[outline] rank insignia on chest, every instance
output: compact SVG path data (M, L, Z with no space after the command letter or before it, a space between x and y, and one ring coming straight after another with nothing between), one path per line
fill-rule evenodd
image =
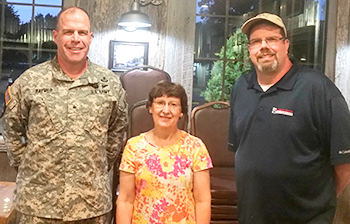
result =
M109 90L109 80L104 77L100 80L99 86L99 90L102 92L106 93L107 90Z
M11 88L11 86L9 86L6 91L5 94L5 102L6 106L12 101Z

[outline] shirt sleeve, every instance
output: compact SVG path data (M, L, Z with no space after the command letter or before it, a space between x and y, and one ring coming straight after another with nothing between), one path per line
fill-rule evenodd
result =
M350 163L350 113L344 98L341 95L331 98L331 116L330 139L331 157L331 161L333 165L337 165L346 163Z
M236 150L235 143L235 139L234 124L234 120L232 108L231 107L230 112L229 124L228 137L228 149L231 151L235 152Z
M236 142L235 144L236 137L234 129L234 112L233 114L234 99L235 97L233 91L234 91L234 87L233 87L230 100L230 115L229 119L228 136L228 150L235 152L236 150Z
M119 170L124 171L130 173L135 173L136 171L135 161L136 157L136 147L133 147L132 140L132 139L128 141L124 149L121 162L119 169Z
M124 137L126 132L127 122L127 111L126 94L124 90L120 84L115 87L120 89L117 93L118 97L118 101L114 105L109 123L108 135L107 144L107 149L108 163L110 169L116 160L119 160L121 155L124 143Z
M203 142L199 139L197 139L197 141L195 144L194 152L193 165L193 172L195 172L212 168L213 167L211 158L206 147Z
M2 118L1 119L2 129L3 129L2 133L7 146L7 152L9 159L10 165L16 169L17 169L21 162L22 156L24 152L26 145L26 132L28 112L28 107L26 107L21 98L20 90L20 86L17 81L13 85L8 87L6 94L6 108Z

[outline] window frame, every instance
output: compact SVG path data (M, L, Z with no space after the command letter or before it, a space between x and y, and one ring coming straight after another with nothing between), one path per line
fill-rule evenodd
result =
M31 21L34 21L35 15L35 7L59 8L60 10L63 8L64 0L61 0L61 5L38 4L35 3L35 0L32 0L32 3L22 3L14 2L0 1L1 18L0 19L0 52L1 52L0 57L0 74L2 74L3 64L3 54L4 50L19 50L28 51L28 59L29 67L33 67L33 53L39 49L35 47L35 44L32 38L33 38L34 30L33 26L30 26L30 32L31 38L28 42L28 46L26 47L14 47L4 46L4 42L6 41L4 37L5 23L5 9L6 5L30 6L31 6L32 10L31 17ZM41 48L40 51L43 52L50 52L55 53L58 51L55 49L45 49Z

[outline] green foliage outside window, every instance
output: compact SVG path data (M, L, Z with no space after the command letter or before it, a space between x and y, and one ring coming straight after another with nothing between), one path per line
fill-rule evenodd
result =
M247 46L248 42L246 35L242 33L239 28L227 41L226 59L233 59L234 61L226 61L225 71L224 86L223 83L223 60L219 60L215 62L212 69L210 73L210 78L207 84L206 88L201 94L207 102L218 101L222 100L223 101L229 102L232 87L235 82L241 75L246 73L252 69L252 65L250 61L249 54ZM215 54L221 59L224 59L224 45L220 52Z

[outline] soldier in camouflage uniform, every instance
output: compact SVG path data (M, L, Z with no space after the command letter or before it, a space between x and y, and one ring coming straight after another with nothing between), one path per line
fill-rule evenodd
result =
M24 72L6 92L6 109L2 119L3 132L8 148L8 155L12 166L18 169L18 173L14 200L15 208L22 214L21 223L25 224L38 223L106 223L108 213L112 208L112 198L109 172L120 153L126 126L126 109L125 92L122 88L119 80L114 73L89 61L87 55L92 38L89 18L86 12L75 6L62 11L59 15L56 29L53 33L54 39L58 47L56 58L52 60L33 67Z

